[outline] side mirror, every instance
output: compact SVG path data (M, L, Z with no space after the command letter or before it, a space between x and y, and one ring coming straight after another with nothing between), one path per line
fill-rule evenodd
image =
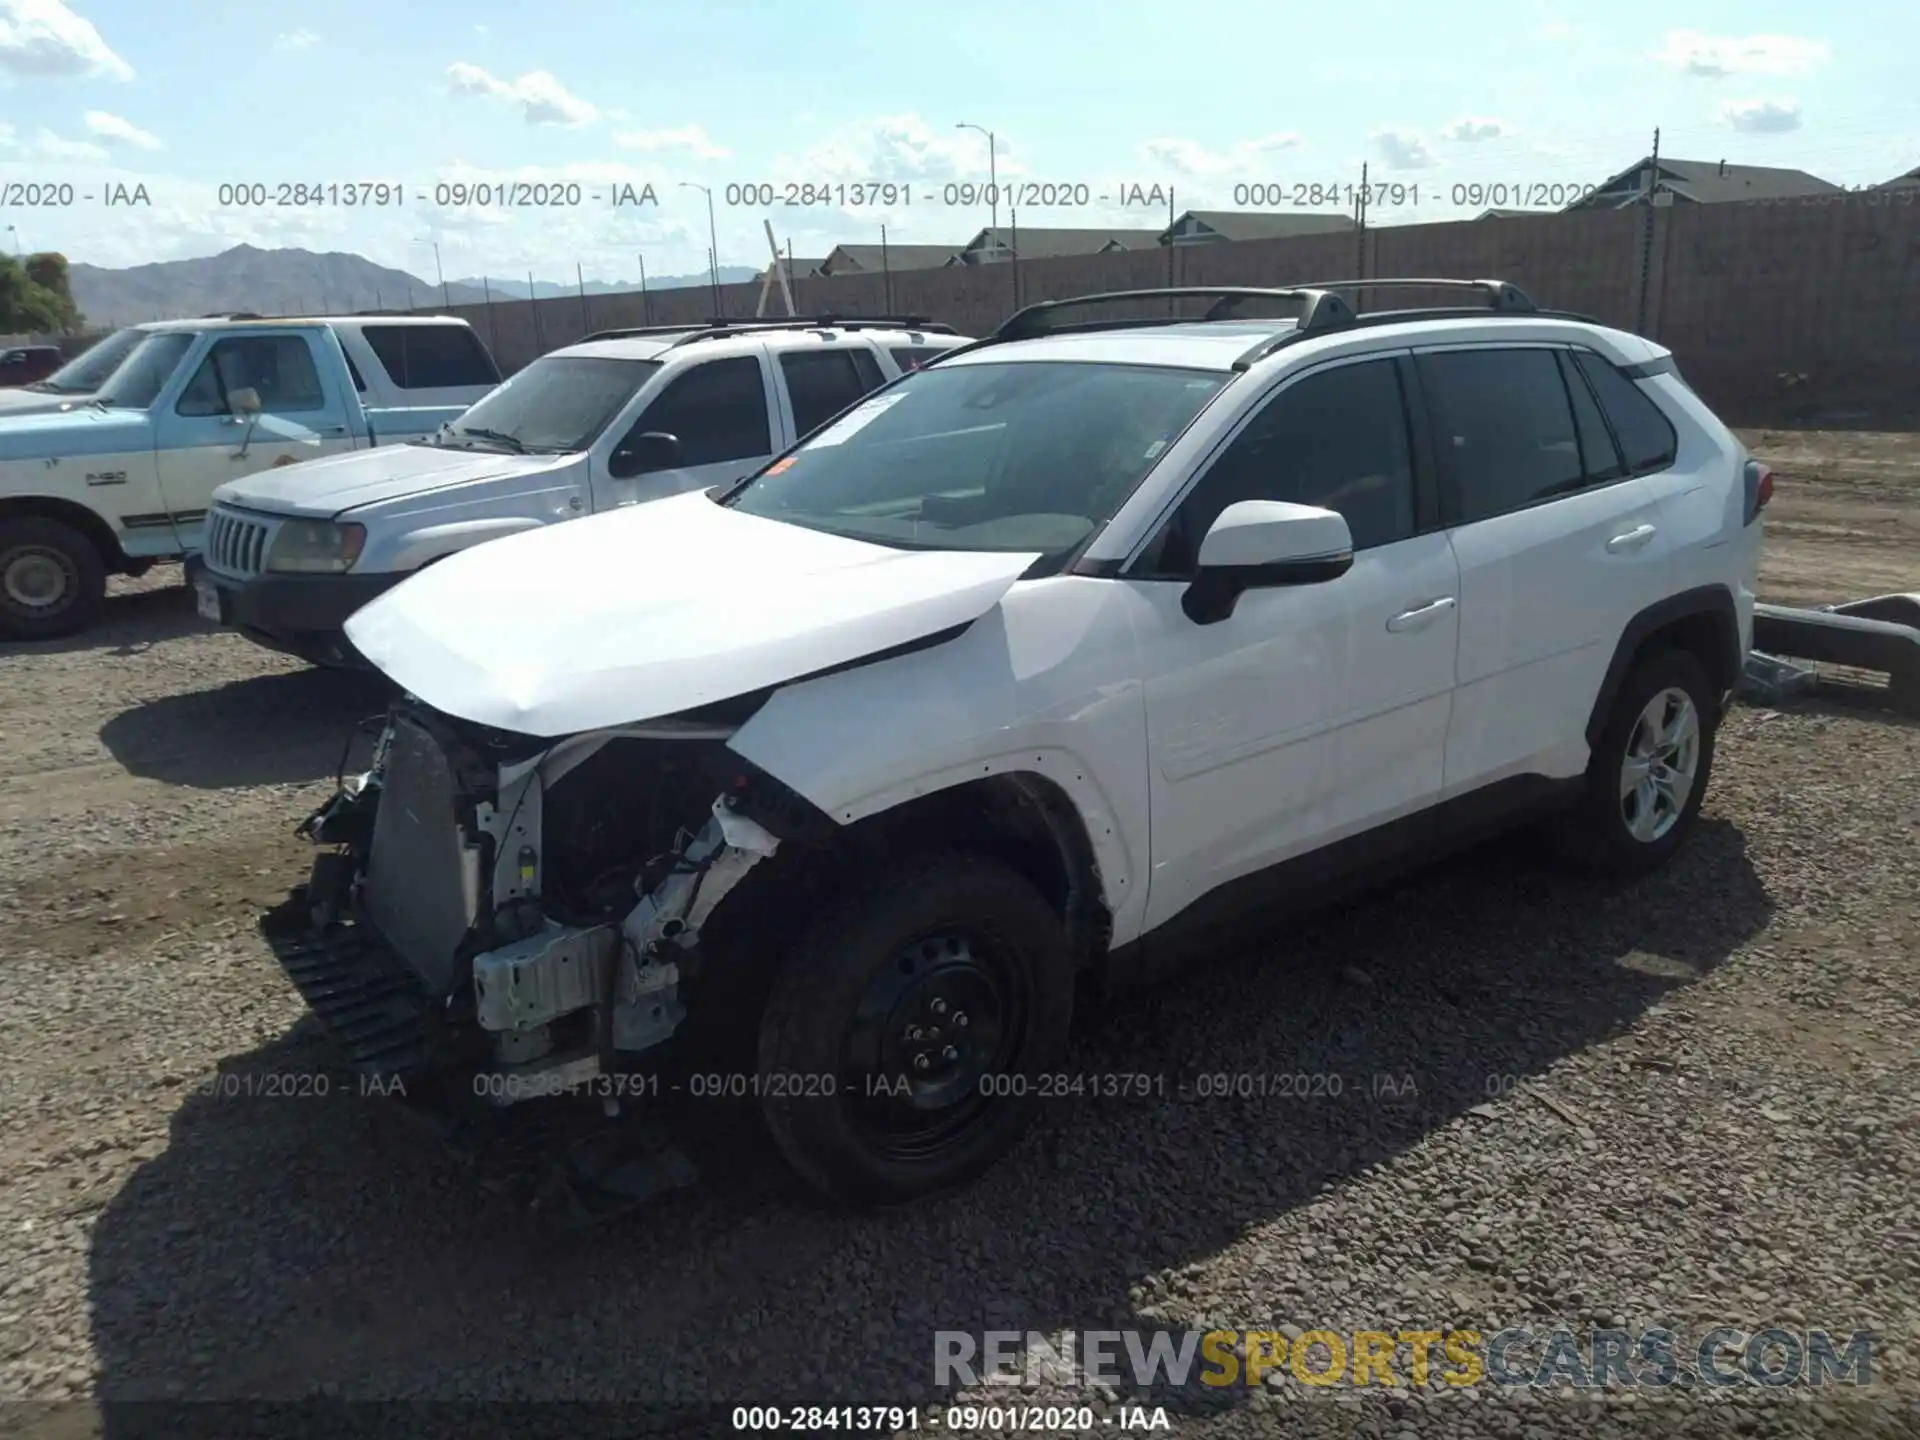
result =
M1353 564L1352 536L1344 516L1331 510L1286 502L1250 500L1231 504L1217 517L1200 545L1197 575L1182 597L1183 610L1198 624L1213 624L1230 616L1244 590L1323 583L1345 574Z
M228 395L230 412L236 419L249 420L259 415L262 409L260 398L256 390L250 387L242 387L231 390Z
M663 432L644 432L623 441L613 452L608 461L608 475L617 479L633 478L643 474L679 468L683 462L683 451L677 436Z

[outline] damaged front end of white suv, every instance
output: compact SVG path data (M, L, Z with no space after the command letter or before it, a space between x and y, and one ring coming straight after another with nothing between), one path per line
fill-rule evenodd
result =
M281 951L283 963L313 1010L364 1071L389 1076L429 1075L485 1102L505 1104L564 1093L620 1071L673 1035L685 1017L682 967L696 962L703 925L746 875L788 836L825 822L800 799L724 747L732 725L699 717L585 733L550 743L456 719L411 698L394 705L372 764L308 821L305 832L322 847L305 897L313 928Z

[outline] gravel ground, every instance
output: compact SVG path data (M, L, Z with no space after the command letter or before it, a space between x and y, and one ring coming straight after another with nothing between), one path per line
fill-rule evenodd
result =
M643 1401L647 1412L550 1406L515 1413L517 1431L723 1433L733 1404L1093 1403L1106 1421L1160 1404L1177 1433L1420 1436L1920 1434L1920 1053L1920 725L1853 703L1738 710L1727 724L1701 830L1670 871L1629 888L1557 873L1515 843L1496 846L1165 989L1084 1014L1071 1066L1082 1073L1340 1075L1338 1097L1063 1099L1018 1154L968 1192L899 1213L838 1217L763 1194L698 1185L592 1234L558 1233L495 1195L339 1076L254 929L307 864L290 826L328 793L346 732L383 702L373 685L307 670L199 625L175 571L120 586L106 627L60 647L0 647L0 1397L1 1432L146 1434L146 1399ZM1872 1387L1605 1392L1263 1386L1127 1395L1087 1387L943 1394L931 1386L935 1330L1251 1327L1275 1331L1553 1327L1875 1330ZM1767 562L1768 599L1836 599L1913 585L1920 450L1908 436L1779 439L1781 491ZM474 1417L416 1408L352 1413L419 1434L434 1417L474 1434ZM212 1431L247 1429L254 1412L208 1408Z

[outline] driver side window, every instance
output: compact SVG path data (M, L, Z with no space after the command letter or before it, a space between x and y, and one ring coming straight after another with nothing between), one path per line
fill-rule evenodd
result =
M1226 507L1244 500L1284 501L1332 509L1346 517L1357 551L1409 538L1417 531L1408 421L1397 368L1392 360L1370 360L1323 370L1293 383L1269 400L1203 475L1143 554L1136 574L1147 579L1184 579L1194 575L1201 539Z
M211 349L183 391L175 408L178 415L196 417L229 415L231 392L250 387L258 393L264 413L286 414L317 411L326 408L325 395L307 343L300 335L256 336L222 338Z
M681 372L655 397L616 448L624 448L642 433L657 432L674 435L680 442L683 466L690 467L767 456L772 450L765 386L759 359L750 356L703 361Z

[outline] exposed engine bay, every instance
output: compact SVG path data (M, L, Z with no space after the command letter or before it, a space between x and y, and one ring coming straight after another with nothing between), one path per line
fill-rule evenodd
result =
M473 1094L498 1105L575 1090L667 1041L686 1018L682 968L696 957L703 926L748 872L777 852L782 838L831 821L725 746L741 716L711 714L544 741L454 719L410 699L393 707L367 773L352 778L302 829L322 848L307 892L315 944L281 960L323 1022L345 1039L362 1069L468 1075ZM367 972L385 967L384 986Z

